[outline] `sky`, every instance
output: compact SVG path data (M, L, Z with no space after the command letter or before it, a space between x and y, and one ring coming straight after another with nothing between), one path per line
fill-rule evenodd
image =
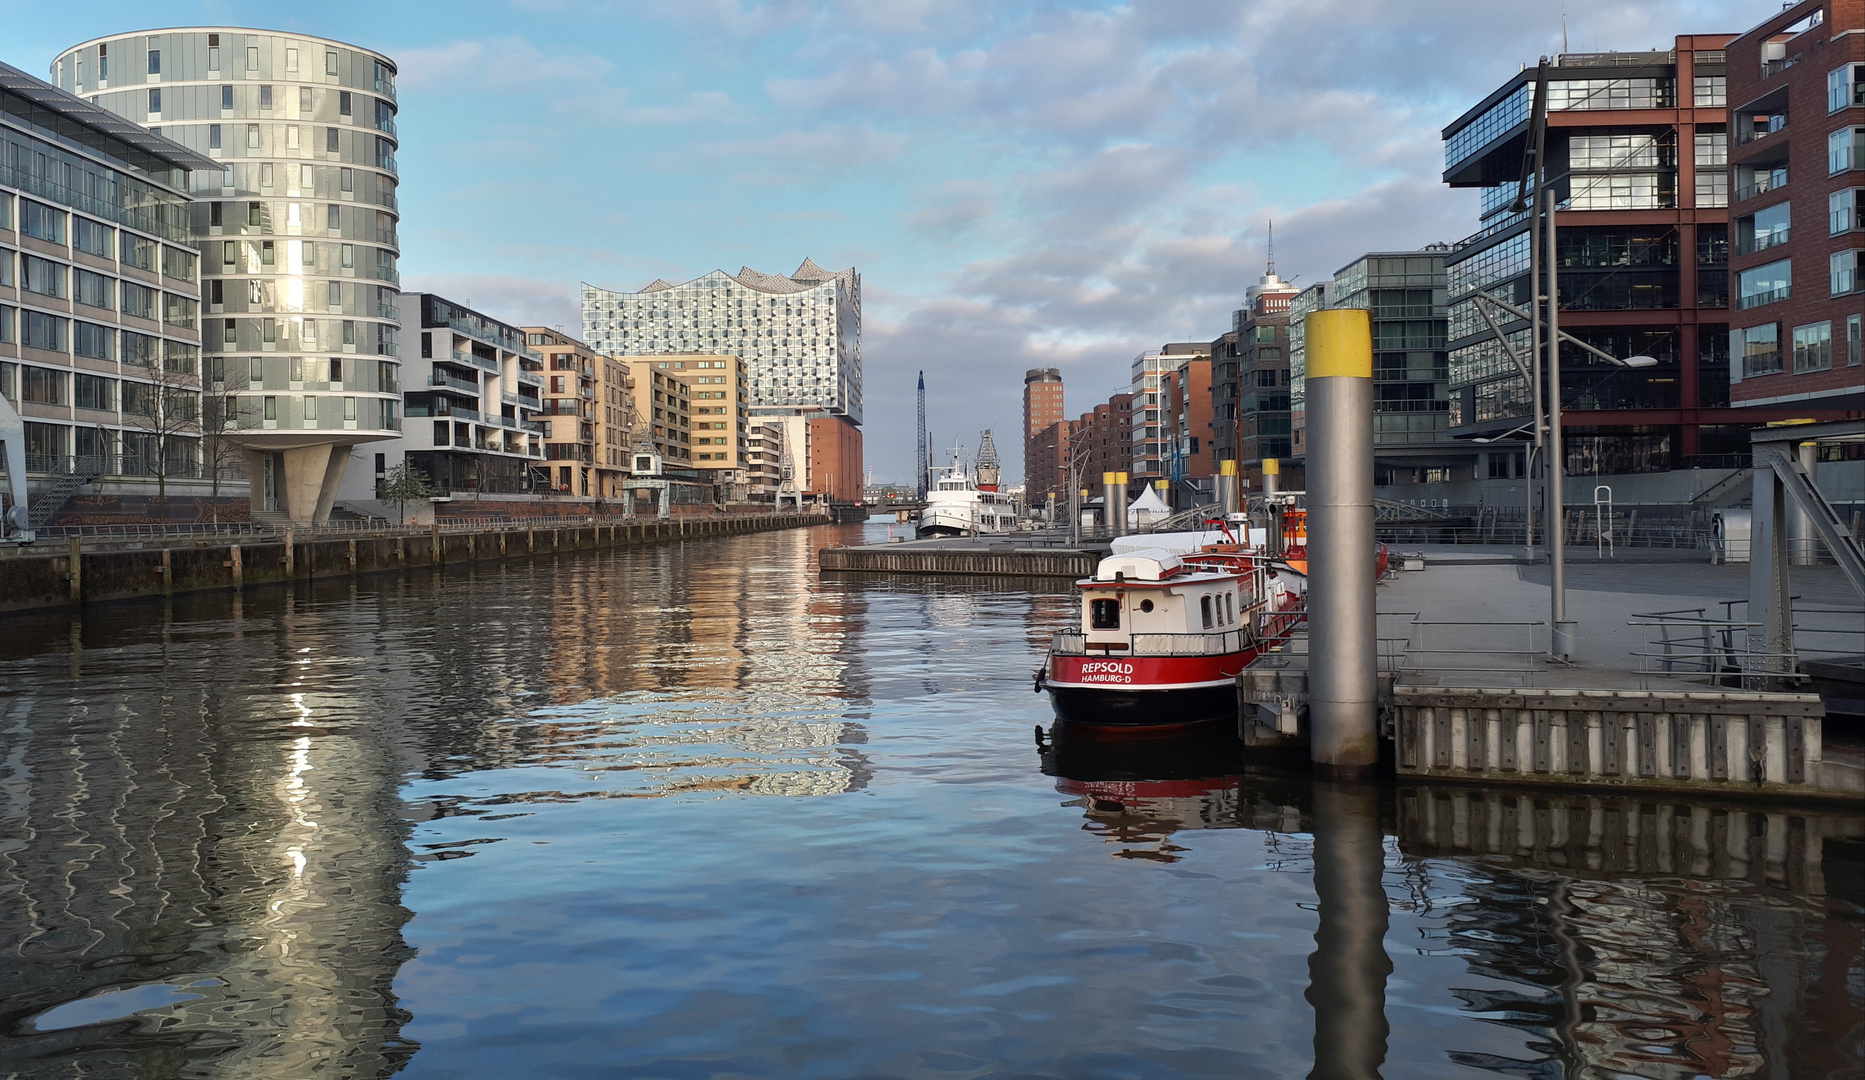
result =
M288 5L255 24L256 5L212 0L162 4L90 0L80 5L10 5L0 59L43 76L59 50L89 38L167 25L260 26L346 40L384 52L398 63L403 288L440 292L509 322L579 327L579 282L633 291L657 277L680 282L715 269L790 273L806 256L833 270L853 265L863 276L866 458L877 481L913 476L915 377L927 372L929 429L942 447L992 428L1009 477L1021 476L1021 376L1030 366L1060 367L1070 416L1124 388L1133 356L1167 342L1214 340L1264 268L1272 220L1278 272L1302 287L1366 253L1461 239L1477 229L1475 194L1441 186L1441 128L1542 53L1571 52L1668 48L1677 33L1740 33L1780 8L1778 0L1167 0L1123 4L1016 0L516 0Z

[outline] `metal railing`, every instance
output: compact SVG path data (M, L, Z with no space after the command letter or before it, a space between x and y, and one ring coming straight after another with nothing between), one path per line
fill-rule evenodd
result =
M1734 255L1748 255L1788 243L1790 239L1791 228L1780 228L1766 232L1758 232L1750 238L1739 240L1735 246Z
M169 479L206 479L212 477L213 471L201 462L181 460L162 461L133 455L59 455L27 454L24 459L28 475L63 476L155 478L159 476ZM218 473L222 480L239 480L245 478L243 465L237 461L223 463Z
M1743 310L1787 299L1791 297L1791 285L1783 288L1743 296L1739 299L1738 308Z
M1130 656L1187 656L1210 655L1243 651L1248 642L1242 630L1217 633L1136 633L1132 635Z

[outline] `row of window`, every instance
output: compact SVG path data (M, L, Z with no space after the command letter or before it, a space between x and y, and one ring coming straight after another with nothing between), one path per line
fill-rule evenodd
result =
M149 48L144 52L145 74L160 76L163 72L162 60L163 54L161 48ZM96 77L105 82L110 78L109 43L99 43L96 64ZM220 34L209 34L208 70L213 73L221 70L222 52L219 41ZM260 70L260 46L249 45L244 48L245 72L256 72ZM81 93L86 84L86 62L84 56L75 59L74 83ZM325 50L325 75L329 77L338 75L338 52ZM288 73L299 71L299 49L294 46L286 49L286 69ZM376 62L378 82L387 72L386 67ZM55 76L62 81L63 73L61 69Z
M1741 271L1738 276L1738 305L1744 309L1787 299L1792 295L1792 259L1783 259ZM1829 295L1836 297L1858 293L1865 284L1861 269L1865 262L1865 248L1831 253L1829 260Z
M0 128L0 180L33 194L134 229L178 240L187 239L186 201L183 196L11 128ZM11 206L12 196L0 191L0 204ZM63 211L47 207L48 212L62 215Z
M25 253L19 254L17 280L11 272L12 253L0 248L0 287L17 283L23 290L51 298L72 300L81 305L106 310L117 310L126 315L188 328L194 327L198 302L193 298L160 290L131 281L123 280Z
M1793 327L1789 338L1790 350L1784 355L1781 322L1731 330L1731 348L1741 359L1741 375L1745 378L1784 373L1803 374L1830 370L1834 363L1834 325L1830 319ZM1855 314L1847 317L1841 328L1843 338L1840 343L1846 367L1865 363L1865 316Z
M196 117L205 111L201 106L202 99L211 100L212 92L202 87L168 88L155 87L148 90L148 109L152 120L159 120L165 101L174 102L179 94L185 105L195 106L181 111ZM319 94L324 94L327 102L329 92L310 86L299 86L297 96L297 110L287 119L313 119ZM387 101L372 99L373 122L382 130L393 132L396 109ZM218 109L222 112L236 112L236 86L223 83L218 89ZM256 105L259 112L272 112L275 108L274 86L270 84L257 85ZM336 92L337 117L354 119L354 95L349 90Z
M197 280L197 255L191 250L161 244L156 240L22 197L18 199L17 227L20 233L50 244L69 245L73 250L102 258L113 258L125 265L152 272L159 266L165 276L187 281ZM12 197L0 192L0 229L13 227Z
M171 364L187 358L189 371L198 369L199 345L110 327L33 310L0 305L0 343L17 343L23 347L77 355L93 359L149 366L165 355Z

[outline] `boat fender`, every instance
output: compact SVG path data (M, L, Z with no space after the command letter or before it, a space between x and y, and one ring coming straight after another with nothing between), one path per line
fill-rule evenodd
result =
M1037 669L1033 674L1033 693L1042 693L1046 687L1046 669Z

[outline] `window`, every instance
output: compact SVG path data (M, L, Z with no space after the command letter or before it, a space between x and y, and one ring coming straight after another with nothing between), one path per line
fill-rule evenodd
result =
M1739 308L1746 309L1768 303L1787 299L1791 294L1791 260L1780 260L1765 265L1742 271L1739 276Z
M1831 133L1828 140L1829 154L1829 176L1853 169L1865 169L1865 127L1843 129Z
M247 124L247 147L250 149L256 149L260 147L260 126L257 124Z
M157 291L131 281L121 281L120 286L121 311L124 315L153 320L157 317Z
M1732 346L1739 352L1741 359L1741 377L1746 378L1778 373L1782 370L1778 323L1768 324L1738 329L1732 332Z
M197 324L198 301L190 297L169 293L163 293L163 321L166 325L189 329L194 328Z
M339 172L340 184L340 190L344 192L349 192L353 191L353 170L349 168L340 168Z
M273 93L274 87L268 83L259 87L259 96L260 108L263 112L274 108L273 98Z
M148 112L153 116L158 116L162 111L162 91L158 87L148 90Z
M193 252L178 248L165 246L162 250L162 271L165 276L179 280L192 282L197 278L197 255Z
M1857 105L1865 105L1865 64L1849 64L1829 72L1827 80L1827 110L1829 114Z
M1786 242L1790 236L1791 214L1791 204L1785 201L1736 219L1736 241L1738 254L1748 254Z
M1829 194L1829 236L1855 230L1865 230L1865 188L1847 188Z
M296 72L298 69L298 49L289 46L286 51L287 60L286 67L288 72Z
M1090 628L1097 630L1105 630L1120 629L1120 601L1116 599L1095 599L1090 602Z
M246 49L246 68L250 72L259 70L259 49L255 46L248 46Z
M1793 329L1793 368L1795 375L1827 370L1831 368L1831 324L1828 320L1797 327Z
M66 216L64 212L24 199L20 199L20 230L26 235L54 244L65 244Z
M209 34L208 69L212 71L220 71L220 57L219 34Z
M1857 366L1865 361L1865 339L1861 339L1865 331L1865 315L1855 314L1848 316L1846 326L1847 366Z
M1213 616L1212 599L1208 594L1200 598L1201 615L1203 628L1209 629L1213 627L1214 621Z
M337 64L337 53L333 51L327 51L325 55L326 64L325 71L327 76L335 77L338 73Z
M1833 253L1830 257L1830 295L1837 297L1859 292L1865 283L1865 276L1861 272L1865 257L1865 250L1855 249Z
M156 241L119 229L119 261L125 265L149 271L155 270Z
M344 420L353 422L357 419L356 410L356 398L347 396L344 400L345 406L345 411Z
M340 153L340 138L338 128L334 127L326 128L326 153Z
M112 309L113 291L111 279L103 275L75 267L72 271L73 298L77 303L96 308Z
M327 284L327 306L334 310L340 310L342 306L342 287L340 282L332 281Z
M63 265L22 253L21 258L20 286L25 290L49 297L62 298L66 296L66 272Z
M138 366L149 367L154 366L158 359L159 339L146 335L125 330L119 334L120 358L122 363Z
M115 335L115 331L107 327L76 320L73 325L73 352L77 355L100 360L110 360L112 340Z
M308 395L303 399L304 403L303 416L306 421L316 421L318 413L317 404L318 399L314 396Z
M107 49L107 44L100 44L99 49L98 74L101 81L109 79L109 63Z
M263 400L263 418L268 421L276 421L277 417L277 398L273 396L266 396Z
M209 125L209 149L222 149L222 126L218 124Z
M340 91L339 96L339 112L341 116L348 117L353 116L352 94L348 91Z
M299 127L296 125L288 125L286 128L286 148L290 150L295 150L299 149Z
M1718 108L1725 107L1727 103L1727 76L1704 76L1700 75L1693 78L1693 106L1701 108Z
M152 49L147 52L148 64L148 74L160 74L162 70L161 65L161 55L160 50Z
M114 409L113 380L97 376L79 373L74 376L74 404L80 408L106 411Z
M50 405L66 405L66 377L64 373L50 369L24 365L21 370L21 399L26 402Z

